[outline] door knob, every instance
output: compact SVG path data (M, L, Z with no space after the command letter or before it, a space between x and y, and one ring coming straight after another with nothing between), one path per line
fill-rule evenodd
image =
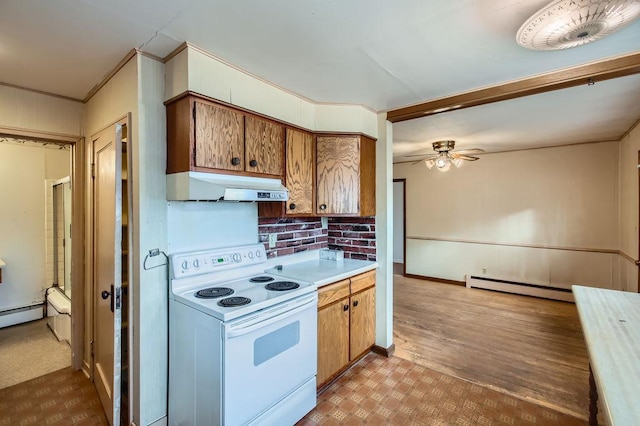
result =
M255 167L259 164L258 163L255 159L251 159L253 160L250 160L249 164L251 167Z
M358 302L356 299L353 303L354 308L355 307L358 306Z
M290 203L289 207L292 211L293 210L296 208L296 204L294 203Z
M320 210L326 210L327 207L326 204L321 204L320 206Z
M346 303L343 307L343 311L347 311L349 309L349 305L347 304Z
M101 296L103 300L110 298L110 309L113 313L114 311L114 300L113 296L114 290L114 286L115 285L111 284L110 288L110 292L105 290L101 292ZM119 305L119 301L118 299L118 303Z
M236 157L233 157L231 161L231 164L235 166L239 165L241 161L240 158Z

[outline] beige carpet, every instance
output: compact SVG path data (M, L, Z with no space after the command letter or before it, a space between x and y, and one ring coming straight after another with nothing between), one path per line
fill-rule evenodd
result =
M70 346L65 342L59 342L47 326L47 319L39 320L0 329L0 389L8 387L49 373L67 367L71 365Z

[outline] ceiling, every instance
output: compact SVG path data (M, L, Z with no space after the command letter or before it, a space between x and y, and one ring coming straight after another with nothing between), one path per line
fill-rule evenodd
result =
M520 48L515 41L516 31L528 17L547 4L549 0L405 0L401 2L361 0L308 0L300 3L287 0L246 0L241 2L214 0L10 0L0 2L0 82L82 100L133 47L162 58L186 40L246 71L317 102L362 104L376 111L385 111L607 58L640 52L640 20L607 38L576 48L562 51L536 52ZM492 151L604 140L616 140L640 118L640 76L630 76L578 87L460 110L394 124L394 156L401 161L401 154L428 150L434 140L455 139L459 149L477 147Z

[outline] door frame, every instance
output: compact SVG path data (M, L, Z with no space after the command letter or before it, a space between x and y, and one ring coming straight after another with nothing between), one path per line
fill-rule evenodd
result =
M637 292L640 293L640 235L640 213L638 217L639 220L638 229L638 259L633 260L635 261L637 277ZM640 190L640 151L639 149L638 154L637 170L638 172L638 181L639 185L638 187ZM638 195L638 211L640 212L640 191L639 189Z
M393 180L394 184L396 182L402 183L403 203L402 209L403 213L402 223L403 233L403 260L402 275L406 277L406 262L407 264L406 242L407 241L406 234L406 178L398 178Z
M72 208L72 218L71 231L73 240L80 243L72 244L71 281L72 288L77 291L78 296L71 299L71 366L73 370L81 370L83 365L84 343L84 308L85 270L85 252L82 242L85 238L85 189L86 181L85 177L86 149L83 137L79 136L0 126L0 134L6 135L10 137L29 139L37 141L47 141L70 146L70 177L72 188L71 200Z
M92 168L95 137L101 132L118 124L127 126L127 158L129 179L131 179L132 166L131 139L131 113L128 113L93 132L91 137L86 138L84 158L85 196L83 205L86 213L82 219L85 231L85 244L82 248L85 262L84 275L84 289L85 321L87 325L84 330L84 341L88 357L82 358L82 368L86 375L93 381L95 372L92 345L95 335L95 319L93 301L95 296L93 283L94 277L94 261L93 257L94 235L93 231L94 221L93 201L94 197L94 191L92 179ZM129 302L128 306L122 305L122 309L126 309L130 312L128 318L130 330L128 334L128 365L131 366L134 355L133 338L133 323L134 319L131 314L133 301L132 292L130 288L129 293ZM128 417L132 420L133 400L133 371L129 367L127 380L129 391L129 408ZM132 221L132 195L133 189L130 181L128 188L128 208L129 220ZM133 261L132 250L129 250L128 262L129 274L129 285L132 286L133 272L132 265ZM130 249L133 244L132 234L134 225L130 222L127 232L129 233L128 238Z

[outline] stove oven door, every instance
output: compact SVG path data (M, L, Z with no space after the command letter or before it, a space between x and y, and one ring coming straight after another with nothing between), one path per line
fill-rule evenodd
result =
M308 412L315 404L315 378L317 367L317 294L315 292L276 306L263 312L225 324L223 364L223 416L225 425L243 425L260 416L260 421L269 415L269 410L275 413L289 411L295 407L286 407L287 404L300 403L300 396L295 393L308 395L309 382L313 379L313 400Z

